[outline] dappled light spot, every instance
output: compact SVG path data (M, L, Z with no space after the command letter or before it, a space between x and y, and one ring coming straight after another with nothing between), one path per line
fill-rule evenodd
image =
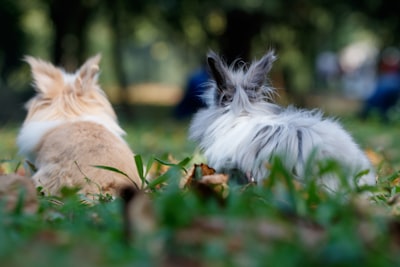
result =
M182 90L179 86L172 85L153 83L145 83L141 84L135 85L129 87L127 94L130 103L135 104L146 104L150 105L171 106L175 106L181 98L182 94Z

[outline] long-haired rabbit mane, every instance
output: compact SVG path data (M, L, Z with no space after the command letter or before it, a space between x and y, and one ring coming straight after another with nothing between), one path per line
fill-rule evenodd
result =
M306 163L312 154L316 160L332 159L337 161L354 176L360 171L368 169L370 173L361 177L360 183L374 184L375 180L373 168L364 154L348 134L335 119L325 118L321 111L297 109L291 106L285 108L274 103L273 97L275 90L268 80L267 76L272 67L273 62L277 59L273 51L269 51L260 59L249 65L243 64L237 68L228 65L215 53L210 51L207 58L208 68L212 77L204 94L204 99L207 106L196 113L193 118L189 130L189 138L198 143L210 166L220 171L240 170L244 174L260 182L268 177L267 163L277 156L281 157L286 168L292 172L295 176L302 177ZM325 184L329 187L335 187L335 181L326 179Z

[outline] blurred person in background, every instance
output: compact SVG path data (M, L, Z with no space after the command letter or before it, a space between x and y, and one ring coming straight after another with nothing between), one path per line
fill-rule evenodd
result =
M373 111L377 111L385 123L389 118L388 116L389 110L397 104L400 98L400 52L398 48L390 47L383 50L378 65L378 73L375 88L371 95L365 100L363 108L361 112L361 118L366 119Z
M330 51L324 51L317 55L316 62L316 66L318 86L323 89L336 89L338 79L340 75L340 68L337 56L334 52Z
M201 66L201 67L190 74L187 81L184 94L181 100L175 108L174 112L174 116L179 119L182 119L190 117L193 114L199 109L205 106L202 96L204 92L206 84L209 79L209 75L205 65Z

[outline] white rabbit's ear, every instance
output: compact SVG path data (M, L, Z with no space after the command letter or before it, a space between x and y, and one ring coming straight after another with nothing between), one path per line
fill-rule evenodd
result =
M49 63L39 59L29 56L25 56L24 60L30 65L34 82L35 90L39 93L46 95L50 97L56 95L62 91L64 82L62 70Z
M78 71L76 75L75 86L76 89L78 94L81 93L81 94L88 90L92 90L93 86L97 84L99 69L100 71L99 64L102 55L98 54L97 55L90 58L86 61Z
M223 60L214 52L210 51L207 56L207 60L209 71L211 75L217 86L216 91L215 99L218 105L224 105L231 101L235 92L235 89L230 79L230 73L228 68Z
M247 72L246 77L246 81L251 84L255 87L260 87L265 83L268 72L271 70L273 63L276 59L276 55L275 55L274 51L270 50L258 61L257 61L250 66Z
M224 63L220 57L214 52L210 51L207 56L207 61L210 72L212 76L216 83L217 87L221 90L225 89L227 84L226 85L227 79L227 74L226 67Z

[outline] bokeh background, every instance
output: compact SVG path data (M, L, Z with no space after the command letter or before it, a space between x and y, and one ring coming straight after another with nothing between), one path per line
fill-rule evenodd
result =
M301 107L318 107L329 113L337 115L356 115L360 113L364 102L371 94L376 86L382 55L389 54L391 60L399 62L400 28L400 2L380 0L339 0L335 1L315 0L257 0L235 1L193 0L137 0L133 1L115 0L0 0L1 39L0 44L0 117L1 129L22 122L24 115L23 103L32 96L31 79L28 66L22 59L27 54L47 60L72 72L88 57L98 53L102 53L100 83L111 99L122 121L141 122L130 128L134 139L140 125L145 124L144 131L136 145L147 144L143 150L156 150L157 135L151 134L160 131L161 135L174 137L184 147L185 129L176 130L173 109L179 102L187 89L189 77L204 64L206 52L212 49L222 55L229 64L237 58L247 61L260 57L270 48L275 49L279 58L270 75L271 82L278 90L278 101L284 104L291 103ZM394 104L389 114L392 121L398 120L398 110ZM178 143L168 141L163 144L167 152L170 145L176 147Z
M26 54L42 58L73 72L91 55L102 53L100 83L114 105L122 126L127 132L126 139L134 152L141 155L145 164L154 157L170 162L178 162L189 157L188 169L194 163L205 162L195 144L187 140L187 130L191 116L199 105L188 92L200 92L191 85L204 80L204 73L198 72L204 65L207 51L214 49L230 63L239 58L247 62L260 57L270 48L276 49L278 59L269 77L278 92L277 101L283 105L291 104L306 108L319 108L338 119L366 152L377 172L378 187L364 191L371 199L371 205L364 203L366 194L326 194L316 186L314 174L304 184L292 183L280 164L271 165L272 180L264 187L223 187L222 194L230 192L223 205L218 205L208 187L199 186L197 169L190 190L181 191L175 184L180 175L175 168L170 169L167 183L171 186L163 186L157 174L165 168L157 163L148 169L158 183L147 190L152 203L145 202L139 193L122 215L120 201L109 201L108 195L97 205L84 205L71 190L66 190L63 198L38 196L39 210L33 214L22 213L24 196L7 185L0 190L0 266L158 266L264 266L266 261L272 266L399 266L400 230L400 127L399 88L400 0L241 0L0 0L0 174L25 174L24 159L18 156L15 140L25 115L24 104L33 94L29 66L22 60ZM122 230L122 217L129 208L133 212L132 239L126 238L129 230ZM19 200L14 211L6 212L2 205L10 192ZM325 173L336 168L328 162L311 168ZM366 107L375 107L378 112L368 114Z

